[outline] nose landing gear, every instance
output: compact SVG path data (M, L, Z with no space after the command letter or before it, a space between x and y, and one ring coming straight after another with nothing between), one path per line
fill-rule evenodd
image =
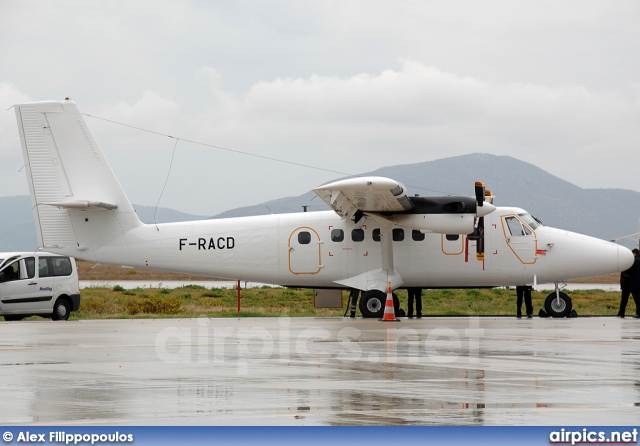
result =
M572 302L570 298L566 293L559 291L558 283L556 281L555 286L556 290L548 295L545 301L545 310L549 316L556 318L562 318L567 316L571 313L572 307Z

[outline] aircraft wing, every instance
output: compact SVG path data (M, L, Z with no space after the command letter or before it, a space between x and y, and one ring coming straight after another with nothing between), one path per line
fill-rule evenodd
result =
M412 209L413 205L406 195L406 189L404 185L394 180L383 177L358 177L334 182L315 188L314 192L338 214L344 218L351 218L358 212L404 212Z

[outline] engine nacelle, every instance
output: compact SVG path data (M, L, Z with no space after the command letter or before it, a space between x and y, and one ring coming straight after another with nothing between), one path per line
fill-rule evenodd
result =
M410 229L418 230L424 233L457 234L468 234L474 232L475 215L466 213L468 214L397 214L393 216L393 223L399 226Z

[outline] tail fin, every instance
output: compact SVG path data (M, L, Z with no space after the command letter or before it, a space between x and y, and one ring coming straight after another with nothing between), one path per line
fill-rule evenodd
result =
M90 260L96 261L96 253L104 244L126 249L125 233L142 225L75 103L69 100L59 102L38 102L15 105L16 114L40 247L47 250Z

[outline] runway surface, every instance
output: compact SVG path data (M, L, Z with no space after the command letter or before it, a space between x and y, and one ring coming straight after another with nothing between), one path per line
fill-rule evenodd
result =
M283 317L252 319L196 319L0 322L0 424L37 425L393 425L636 425L640 415L640 320L609 318L544 319L486 318L429 318L396 322L356 319Z

